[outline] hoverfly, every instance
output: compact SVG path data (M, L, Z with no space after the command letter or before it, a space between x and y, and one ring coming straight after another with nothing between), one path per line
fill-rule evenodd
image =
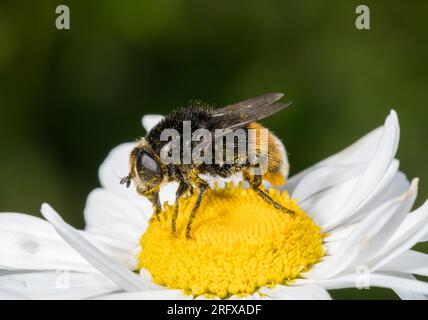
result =
M131 182L135 184L138 194L145 196L152 202L155 214L158 217L162 209L159 197L160 185L176 180L179 184L176 194L176 201L171 224L172 232L176 234L176 221L178 213L178 199L187 193L197 191L198 196L190 215L186 229L186 238L190 238L192 223L202 199L203 195L209 187L207 181L201 178L201 174L217 177L227 178L241 171L245 180L249 182L250 186L263 200L286 213L293 214L294 212L285 208L273 200L262 187L262 180L266 180L274 185L279 185L285 183L285 175L286 165L281 144L276 136L256 122L257 121L272 115L290 105L276 102L284 95L279 93L271 93L263 95L218 109L214 109L207 105L198 103L185 108L181 108L169 114L149 131L145 137L139 139L129 158L129 175L121 179L121 183L129 187ZM183 134L183 121L190 121L192 131L203 128L211 131L214 144L218 136L217 129L224 129L231 130L240 129L247 130L252 129L258 132L267 131L267 165L263 174L255 174L252 170L255 166L246 159L232 163L221 162L180 164L166 164L162 161L161 153L167 142L160 139L162 131L172 128ZM261 144L256 144L256 152L262 148Z

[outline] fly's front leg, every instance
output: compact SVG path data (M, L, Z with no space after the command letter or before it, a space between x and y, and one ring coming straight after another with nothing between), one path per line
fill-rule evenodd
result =
M171 219L171 223L172 233L174 236L176 233L176 221L178 216L178 212L179 206L178 202L181 196L189 189L189 185L183 180L181 180L178 188L176 192L176 200L175 202L173 215Z
M162 210L162 207L160 202L159 193L158 191L153 191L148 194L145 194L147 198L151 201L153 207L154 213L158 221L160 221L160 217L159 217Z
M209 187L209 186L205 181L201 180L198 184L199 193L196 201L189 218L186 229L186 239L190 239L191 237L191 230L193 221L196 215L197 210L200 205L202 198L202 197L205 192Z
M155 214L157 218L158 221L160 221L160 214L162 210L162 208L160 200L159 193L158 193L156 198L155 209Z
M256 175L252 176L247 172L245 172L244 176L245 178L250 184L252 188L260 197L262 199L269 204L274 206L275 208L280 210L285 213L293 215L296 213L294 211L284 207L271 198L270 195L261 188L262 182L262 178L260 175Z

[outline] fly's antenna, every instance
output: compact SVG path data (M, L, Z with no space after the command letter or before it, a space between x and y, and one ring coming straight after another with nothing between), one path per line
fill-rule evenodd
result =
M120 184L126 184L126 186L128 189L131 183L131 180L130 175L128 175L124 177L120 177L116 174L114 175L116 175L119 180L120 178Z

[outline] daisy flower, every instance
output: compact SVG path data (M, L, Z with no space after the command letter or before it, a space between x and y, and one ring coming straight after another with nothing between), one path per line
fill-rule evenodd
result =
M49 299L190 299L201 298L292 299L330 299L328 290L343 288L383 287L393 289L402 299L424 299L428 293L428 283L418 280L415 275L428 275L428 255L411 249L416 243L428 241L428 203L411 212L417 193L418 179L409 181L399 169L399 162L395 157L399 140L399 127L397 115L393 110L382 125L344 150L291 177L283 188L266 187L275 200L296 213L292 216L283 214L265 203L246 187L239 176L226 180L218 180L204 198L194 223L192 239L184 238L185 224L195 198L191 196L180 199L176 238L170 234L170 222L177 184L172 183L163 187L160 194L164 209L159 220L151 218L153 212L150 201L119 184L119 178L128 174L128 156L135 144L125 143L112 150L99 169L100 187L89 194L84 212L86 230L77 230L65 222L51 206L43 204L41 210L44 220L29 215L14 213L0 213L0 298ZM152 115L143 117L143 126L149 131L162 117Z

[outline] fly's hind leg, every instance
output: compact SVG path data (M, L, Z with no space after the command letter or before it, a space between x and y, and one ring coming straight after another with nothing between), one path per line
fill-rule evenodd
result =
M251 187L264 201L285 213L288 214L294 215L295 213L294 211L284 207L271 198L269 194L261 188L262 182L262 178L260 175L256 175L252 176L247 172L245 172L244 175L245 179L250 183Z
M209 185L204 181L199 181L198 185L199 193L196 201L189 218L186 229L186 239L190 239L191 237L191 229L193 221L196 215L197 210L201 202L202 198L202 197L205 192L209 187Z

